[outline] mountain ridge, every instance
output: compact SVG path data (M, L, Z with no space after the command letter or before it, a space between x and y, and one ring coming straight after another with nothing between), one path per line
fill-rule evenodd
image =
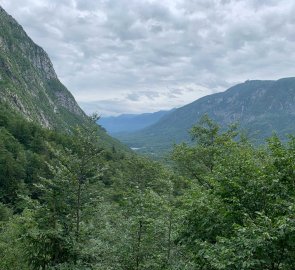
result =
M119 133L128 133L136 131L142 129L155 123L161 119L161 118L170 113L175 109L173 109L168 111L164 111L164 110L151 113L133 114L123 114L118 116L102 117L97 123L107 130L108 133L114 136Z
M177 109L154 124L140 131L128 134L117 136L117 138L131 147L140 148L139 152L150 153L154 153L165 152L170 149L174 143L186 142L190 141L189 130L198 120L202 115L206 114L210 117L224 126L228 125L234 122L239 122L241 128L246 130L252 136L256 136L255 141L258 142L271 135L273 131L277 131L280 137L284 137L288 133L293 133L295 130L295 109L294 105L295 99L295 77L290 77L277 80L249 80L231 87L225 91L203 97L191 103Z

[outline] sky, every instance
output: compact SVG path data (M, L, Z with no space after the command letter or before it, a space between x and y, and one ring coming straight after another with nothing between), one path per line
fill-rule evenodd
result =
M131 113L151 112L179 107L206 95L225 90L231 86L249 79L275 79L295 76L295 1L284 0L140 0L0 0L1 6L19 22L31 38L47 52L53 63L56 72L62 82L72 93L81 107L88 113L96 112L103 116Z

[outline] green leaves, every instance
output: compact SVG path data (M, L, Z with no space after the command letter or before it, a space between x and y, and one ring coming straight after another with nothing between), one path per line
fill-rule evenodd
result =
M0 212L0 256L6 258L0 262L0 269L65 269L133 270L164 269L249 270L264 269L293 270L295 262L295 195L294 191L295 167L295 140L292 136L287 144L282 143L276 136L272 137L264 147L255 148L244 139L239 141L235 126L223 131L207 117L194 129L195 143L191 145L183 144L176 146L172 155L175 167L166 168L158 163L132 155L124 157L115 151L110 152L102 147L96 137L96 131L79 127L70 137L55 133L37 132L33 126L19 128L26 133L21 136L18 128L7 119L0 130L1 197ZM38 140L32 134L40 136Z
M237 136L236 132L228 131L221 134L216 133L219 129L213 125L211 121L205 118L207 124L207 128L197 126L194 130L196 135L199 139L195 146L178 146L174 153L181 154L176 160L182 174L197 180L182 198L185 212L183 223L179 236L179 243L189 256L188 261L193 262L195 269L291 269L294 264L295 245L293 244L294 234L294 167L295 162L294 158L295 150L293 137L288 144L284 144L275 136L269 139L268 145L264 148L256 149L246 142L232 140ZM206 164L206 154L210 153L213 165L212 170L200 170L200 164ZM188 174L187 171L199 173L198 178ZM196 160L192 160L192 157L200 157ZM187 159L184 163L183 157Z

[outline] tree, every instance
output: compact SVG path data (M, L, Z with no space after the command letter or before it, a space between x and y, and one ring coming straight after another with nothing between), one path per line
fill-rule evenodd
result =
M175 146L172 152L172 159L175 165L175 169L182 175L195 179L198 183L210 189L210 183L205 179L207 175L212 174L215 164L216 159L220 153L221 149L223 148L235 138L236 138L238 134L236 125L230 125L226 131L221 132L221 129L216 122L212 120L206 115L204 115L195 126L193 126L190 132L192 140L196 144L192 145L184 143Z
M214 166L208 173L203 175L206 183L210 183L210 187L199 182L193 182L192 187L183 197L184 217L178 240L187 256L187 262L193 264L193 269L276 269L292 269L294 262L295 246L289 241L295 237L295 229L293 220L294 212L294 189L290 187L294 184L295 143L292 137L286 146L275 136L270 139L268 145L263 148L254 148L250 143L243 141L236 141L225 133L215 139Z

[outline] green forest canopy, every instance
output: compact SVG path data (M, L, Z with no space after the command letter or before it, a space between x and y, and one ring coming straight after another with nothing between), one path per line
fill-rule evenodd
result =
M291 137L285 145L275 136L269 138L264 146L254 147L232 125L225 131L205 115L191 130L193 145L184 144L176 145L171 154L171 165L165 166L141 157L113 149L107 149L98 141L95 129L77 130L71 134L64 134L42 128L12 113L8 108L1 106L0 119L0 270L71 269L123 269L206 269L210 270L233 269L294 269L295 259L294 187L295 173L295 138Z

